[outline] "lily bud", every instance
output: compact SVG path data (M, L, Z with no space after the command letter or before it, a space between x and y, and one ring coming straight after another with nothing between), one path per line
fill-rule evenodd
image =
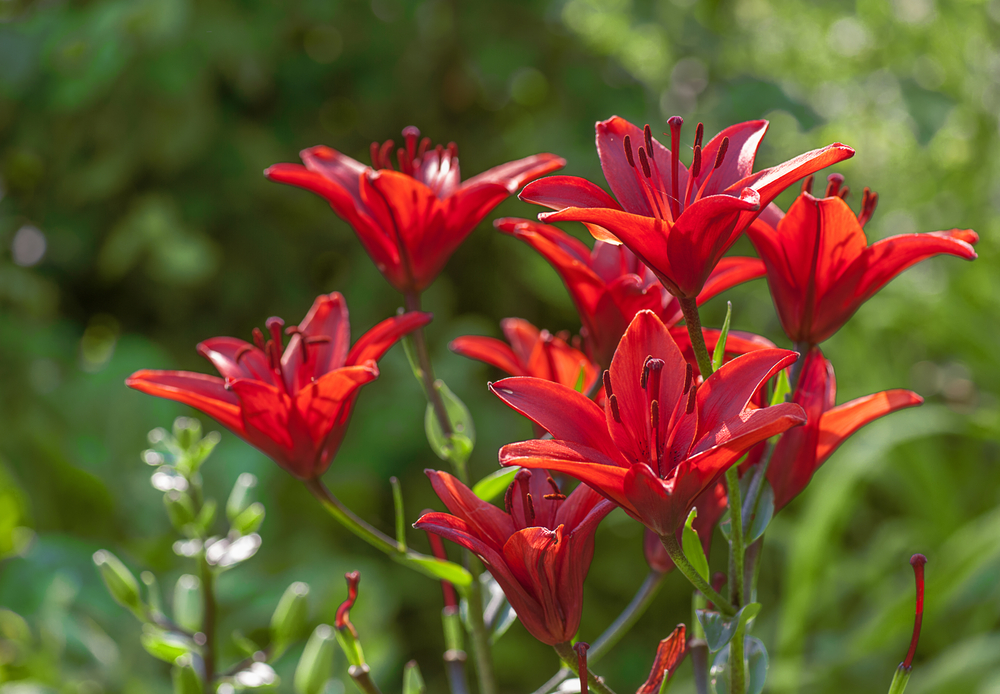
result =
M916 554L911 557L910 563L914 571L916 587L916 599L914 627L910 645L904 660L898 666L891 684L889 694L903 694L909 679L912 668L912 663L918 643L922 625L924 594L924 566L928 560L921 554Z
M360 579L360 573L356 571L344 574L348 584L348 597L338 608L335 619L336 637L349 662L353 666L361 667L365 665L364 655L358 637L357 630L351 622L349 613L357 598Z
M315 629L307 642L295 672L293 683L296 694L319 694L332 673L334 650L334 631L329 625L321 624Z
M578 672L580 683L580 690L581 694L588 694L588 677L587 652L590 647L588 643L584 642L578 642L573 646L574 650L577 654L578 660Z
M176 623L183 628L191 632L197 632L201 630L203 619L203 608L201 582L197 576L186 574L180 577L175 585L173 605L173 616Z
M258 482L257 477L250 473L243 473L239 475L226 503L226 515L231 523L246 509L252 504L252 491Z
M232 520L231 525L232 529L242 535L250 535L256 532L260 528L265 516L265 508L263 504L259 502L255 502L245 509Z
M190 654L186 654L177 658L172 669L172 677L174 694L202 694L204 690L203 686L195 669L192 656Z
M278 649L282 650L299 636L305 626L307 616L309 587L305 582L295 582L290 585L283 594L272 616L270 627L273 642Z
M132 611L140 620L145 620L144 607L140 597L139 586L135 577L123 563L113 554L105 550L99 550L93 554L93 559L110 594L118 603Z
M175 490L171 490L164 495L164 504L167 514L172 526L180 533L185 534L185 528L196 520L196 513L191 499L186 493Z

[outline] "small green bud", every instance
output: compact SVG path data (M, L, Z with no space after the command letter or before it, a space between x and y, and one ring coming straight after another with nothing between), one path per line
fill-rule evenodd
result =
M195 521L196 515L193 503L190 497L187 493L176 490L171 490L164 495L164 504L169 519L173 527L179 532L186 535L187 526Z
M252 474L248 473L242 473L239 476L231 492L226 505L226 512L228 520L231 522L252 504L252 491L258 482L257 478Z
M414 660L410 660L404 668L403 683L403 694L424 694L426 687L418 663Z
M154 657L169 663L174 663L179 657L191 653L195 648L194 643L179 634L171 633L148 624L146 624L140 637L140 642L144 649Z
M297 694L320 694L327 680L331 677L334 653L334 629L328 625L320 624L313 632L306 644L294 675L294 687Z
M231 528L242 535L249 535L255 532L260 528L265 516L265 508L261 502L254 502L233 519L232 518Z
M273 641L278 649L282 649L298 638L304 629L306 623L308 604L309 586L301 581L290 584L283 594L272 616L270 627Z
M140 579L146 587L147 599L150 609L156 612L162 613L163 609L159 586L155 575L149 571L143 571L140 575Z
M180 577L175 586L173 604L173 613L174 621L185 630L192 632L198 632L202 628L203 616L203 608L201 582L199 578L193 575L185 574Z
M129 609L141 619L145 620L144 606L141 600L138 583L135 577L123 563L113 554L105 550L99 550L93 554L93 559L110 594L121 605Z
M175 419L173 426L173 435L177 444L181 449L186 451L192 448L201 438L201 424L198 419L187 417L179 417Z
M204 689L193 663L193 657L189 654L185 654L177 658L172 669L172 677L174 694L203 694Z
M207 499L203 504L200 512L195 520L198 529L201 534L208 534L215 517L217 506L217 502L213 499Z

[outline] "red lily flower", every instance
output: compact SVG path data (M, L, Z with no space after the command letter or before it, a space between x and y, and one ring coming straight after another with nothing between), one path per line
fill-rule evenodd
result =
M319 296L300 325L284 329L292 336L282 355L282 319L273 316L266 323L271 338L265 342L262 331L254 329L254 345L232 337L214 337L198 344L198 352L212 362L223 378L193 372L144 370L133 373L125 384L140 391L187 404L212 417L302 481L319 477L330 466L345 433L359 388L378 377L377 361L402 336L432 320L429 313L411 312L385 320L364 334L351 348L348 309L340 292Z
M500 586L523 625L538 641L553 645L571 640L578 630L582 610L583 584L594 552L594 534L599 523L615 506L581 483L569 496L564 495L545 470L519 471L505 498L506 513L482 500L449 473L427 470L433 488L452 515L436 512L424 514L413 526L439 535L468 549L480 557Z
M591 251L583 243L556 227L524 219L504 218L493 222L499 230L525 241L546 258L563 280L578 311L583 325L581 332L588 354L602 366L607 367L625 330L638 311L651 310L669 327L675 326L684 317L678 300L666 291L656 277L628 248L598 240ZM720 260L697 297L699 305L722 292L745 281L764 276L766 268L758 258L732 257ZM732 330L726 347L736 355L775 345L756 336ZM670 331L683 351L694 353L685 328ZM706 329L704 335L712 350L720 335L719 331Z
M699 496L753 444L806 421L800 405L788 403L758 409L749 400L764 382L798 357L794 352L772 349L755 351L728 362L700 385L666 327L651 311L639 312L626 332L605 375L606 404L603 409L573 389L539 379L509 378L492 385L490 389L509 405L550 432L554 440L527 441L507 445L500 450L500 465L551 469L579 478L660 536L676 532Z
M806 487L815 472L842 443L860 428L880 417L900 409L919 405L924 401L919 395L909 390L897 389L875 393L835 407L836 387L833 366L824 356L819 347L813 347L807 353L792 402L802 406L809 420L804 426L788 432L781 438L774 451L766 474L775 494L775 512L784 507Z
M725 482L720 480L700 494L693 505L699 511L692 525L697 532L705 555L709 556L715 526L725 513L728 507L728 500ZM649 567L661 573L667 573L675 568L673 561L669 556L659 537L647 528L644 534L643 549L645 558ZM682 527L676 533L678 542L681 542Z
M670 293L681 298L694 298L701 292L713 268L761 210L794 181L853 155L855 150L839 143L801 155L780 165L752 173L755 155L768 125L767 121L749 121L728 127L702 148L703 127L697 128L691 169L679 164L679 141L682 118L670 118L671 150L664 147L652 137L650 127L640 128L617 116L597 124L597 147L605 177L616 198L585 179L568 176L546 177L527 186L520 195L521 199L557 210L538 215L542 221L583 221L596 237L623 243L654 272Z
M810 180L785 216L774 204L752 224L748 234L766 266L768 282L778 314L786 334L795 342L817 344L831 337L854 313L858 308L897 275L910 266L934 255L945 253L971 260L977 257L972 245L978 241L978 236L973 230L953 230L899 235L883 239L868 247L863 228L874 212L878 196L865 189L861 213L856 216L844 201L848 188L839 188L844 177L834 174L829 177L826 197L818 199L809 194Z
M540 330L527 321L519 318L508 318L501 321L501 329L507 339L509 345L498 339L482 336L463 336L455 339L448 345L451 350L463 356L487 363L513 376L528 376L556 382L574 389L583 372L583 389L585 393L598 377L599 369L580 351L569 345L563 336L553 335L546 330Z
M461 183L456 144L431 149L429 138L420 139L419 130L411 125L403 130L405 146L397 151L398 172L394 168L391 159L393 140L370 146L373 169L325 145L304 149L300 154L305 165L283 163L270 166L264 173L269 179L302 187L325 198L337 214L352 226L366 250L386 279L401 293L420 292L435 279L451 255L479 222L498 204L529 181L565 166L565 160L553 154L538 154L498 166Z

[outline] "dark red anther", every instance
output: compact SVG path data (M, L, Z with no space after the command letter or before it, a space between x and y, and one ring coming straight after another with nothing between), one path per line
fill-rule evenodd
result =
M623 142L624 152L629 165L633 168L635 168L635 164L632 151L630 136L626 135Z
M644 132L645 148L648 156L651 161L654 159L654 154L652 144L651 128L648 123L644 127Z
M405 141L406 149L408 155L411 160L418 156L416 152L417 144L420 134L420 132L418 128L414 126L408 126L403 129L402 133Z
M921 554L916 554L911 557L910 563L914 571L916 587L916 598L914 628L910 645L905 658L901 665L908 671L911 669L913 659L919 640L922 623L924 600L924 566L928 560Z
M255 346L262 351L265 351L265 343L262 331L256 327L252 331L252 335Z
M457 609L459 605L455 588L452 583L446 580L441 581L443 593L444 605L447 608L453 608ZM447 561L448 557L441 537L433 533L427 532L427 536L431 547L432 553L436 558ZM430 509L425 509L420 515L422 516L433 511Z
M693 380L693 368L690 363L686 363L684 387L682 391L686 394L692 386Z
M611 395L608 402L614 419L617 424L622 422L619 409L616 395Z
M701 167L702 152L700 143L694 146L692 165L690 171L690 176L693 178L699 175Z
M844 176L837 173L833 173L828 176L828 182L824 197L831 197L836 196L844 180Z
M458 159L458 148L456 142L450 142L447 146L447 153L451 159Z
M562 493L557 483L551 476L547 476L547 482L553 491L552 493L544 495L544 499L552 501L562 501L566 499L566 495Z
M606 395L609 399L613 393L610 373L606 369L603 374L603 383Z
M268 356L270 357L272 368L280 371L280 367L281 353L283 348L282 329L284 326L284 321L279 317L269 317L265 324L270 334L271 338L265 345L270 348ZM266 353L269 350L265 349Z
M507 489L504 496L504 507L508 515L512 515L513 511L513 497L515 484L513 482Z
M400 171L408 175L412 175L413 170L411 162L405 149L403 148L397 148L397 162Z
M640 378L640 386L648 391L655 397L659 395L660 375L665 363L663 360L655 358L650 355L645 360L642 374Z
M684 120L678 116L673 116L667 121L670 129L671 145L671 193L670 206L673 218L676 219L680 214L678 193L679 157L679 147L681 128Z
M378 168L385 168L383 169L393 170L390 154L394 145L394 141L390 139L384 142L381 147L379 153L379 158L381 166Z
M417 159L422 158L431 144L431 141L429 137L424 137L420 142L417 154Z
M688 391L688 399L685 410L686 414L690 414L694 412L696 401L696 389L693 388Z
M654 430L658 427L659 421L659 413L658 400L653 400L650 404L650 414L651 426Z
M531 494L530 493L526 493L524 498L528 515L528 522L533 524L535 520L535 511Z
M700 148L703 141L704 127L703 123L699 122L696 127L696 131L694 145Z
M551 501L562 501L566 500L567 496L561 493L551 493L543 495L543 499Z
M308 344L306 335L302 332L298 326L288 326L284 331L286 335L299 335L300 340L299 343L302 358L304 362L308 360L308 349L307 351Z
M729 144L729 137L724 137L720 145L719 149L714 166L714 169L718 169L722 164L727 152Z
M862 206L862 210L858 217L859 224L863 227L872 217L877 205L878 199L878 194L873 192L867 187L863 190Z
M337 608L335 619L335 627L339 630L348 629L356 639L358 635L353 623L351 623L349 614L357 598L360 575L358 571L348 573L344 575L348 586L348 598Z
M802 183L801 190L802 193L811 195L814 181L814 176L811 174L805 178Z
M843 200L847 200L846 199L850 192L850 188L848 186L844 186L843 188L838 191L837 196Z
M641 166L643 173L646 178L651 178L651 171L648 160L646 152L643 147L639 147L638 154Z
M578 657L578 670L580 681L580 694L588 694L588 676L587 653L590 644L581 641L576 643L573 647Z
M372 164L372 168L379 169L383 168L380 164L380 158L379 154L380 148L378 142L372 142L370 146L370 156Z

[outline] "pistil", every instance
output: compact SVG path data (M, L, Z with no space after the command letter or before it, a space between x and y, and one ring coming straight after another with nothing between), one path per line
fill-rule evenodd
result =
M681 213L680 204L678 193L679 156L678 152L680 139L680 135L683 119L678 116L674 116L667 120L670 129L671 145L671 168L672 172L671 183L671 195L670 206L673 219L677 219Z

